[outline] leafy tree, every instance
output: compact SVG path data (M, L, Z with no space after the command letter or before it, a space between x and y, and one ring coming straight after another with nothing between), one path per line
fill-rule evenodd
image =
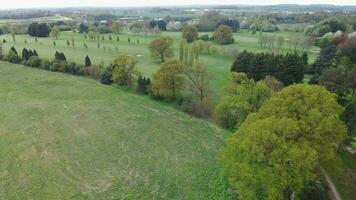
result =
M113 83L114 82L122 86L132 86L134 77L134 75L138 74L138 72L136 68L137 60L136 60L132 57L128 55L121 55L115 59L112 63L113 67L112 76Z
M123 30L124 26L124 24L118 21L114 21L116 22L113 22L111 28L112 32L118 34Z
M151 29L156 27L157 26L158 26L160 30L165 31L166 31L166 22L163 20L152 20L149 25L149 26Z
M154 39L149 45L149 47L152 59L153 58L158 59L162 62L165 62L166 59L172 57L173 55L173 49L172 47L173 43L173 39L169 37L161 37Z
M181 93L182 89L183 89L185 80L183 72L184 72L184 65L182 64L177 60L171 60L161 64L161 65L157 72L153 75L153 79L151 87L151 90L154 97L159 98L163 98L169 100L176 100L177 98Z
M211 101L211 92L210 83L211 77L204 67L203 63L198 59L193 66L185 68L184 73L186 77L186 87L189 95L191 93L191 98L187 106L186 110L191 114L201 117L206 117L211 115L212 106Z
M18 54L18 53L15 47L11 47L10 50L13 51L17 56Z
M50 35L56 39L58 39L59 35L60 37L60 32L61 32L59 28L55 26L56 27L53 27L50 33Z
M56 51L55 54L55 60L60 61L66 61L67 60L63 52L61 52L61 53Z
M85 57L85 66L87 67L91 66L91 61L88 55Z
M247 74L232 72L230 76L230 81L225 87L226 94L215 108L214 115L215 120L223 127L231 129L235 129L243 123L246 118L250 113L257 112L264 102L271 97L273 91L266 86L263 82L256 83L253 79L249 79L246 75Z
M100 81L102 84L109 85L113 82L112 77L112 67L109 67L105 69L101 75L101 77Z
M79 32L82 33L88 33L88 31L89 27L83 23L82 22L79 26Z
M182 30L182 38L186 40L190 43L194 41L198 38L198 31L196 27L195 26L187 25L188 26L184 26Z
M139 76L138 81L137 87L136 91L141 94L148 94L149 90L148 92L150 84L150 79L148 78L146 79L145 77Z
M75 41L73 37L72 36L71 42L72 48L75 48Z
M233 31L234 32L235 32L240 28L240 24L238 20L234 19L222 19L222 20L218 22L216 28L217 28L221 25L225 25L230 27Z
M342 107L336 103L335 95L329 92L324 88L320 86L299 84L290 86L277 93L260 108L258 112L250 115L236 132L230 138L221 154L221 158L227 174L233 186L238 189L241 198L246 199L284 199L299 195L307 182L314 179L318 167L325 163L329 163L335 160L336 156L336 151L335 144L339 144L346 137L346 129L345 124L338 118L342 111Z
M50 30L47 24L45 23L41 23L33 22L35 23L31 23L28 28L28 33L30 36L37 37L48 37L48 36L50 32Z
M21 62L21 58L18 55L15 49L16 48L12 48L7 52L9 53L5 56L5 60L12 63L19 63Z
M232 29L228 26L224 25L220 25L215 31L213 37L216 42L220 44L230 44L234 42L233 34L232 33Z

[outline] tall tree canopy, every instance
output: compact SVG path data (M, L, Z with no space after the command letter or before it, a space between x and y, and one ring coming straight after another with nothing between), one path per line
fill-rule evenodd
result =
M298 195L303 188L306 182L313 179L318 166L322 164L328 163L336 158L336 145L340 143L346 136L346 125L338 118L342 111L342 107L337 103L335 95L329 92L324 88L320 86L299 84L290 86L275 95L262 106L258 112L250 115L237 131L228 141L226 146L221 154L221 159L232 184L238 189L239 193L243 199L285 199L286 196Z
M35 23L31 23L28 28L28 33L29 35L35 37L33 36L38 37L47 37L49 36L50 30L47 24L45 23L41 23L33 22Z
M194 41L198 38L198 31L196 27L195 26L187 25L188 26L184 26L182 30L182 38L186 40L190 43Z

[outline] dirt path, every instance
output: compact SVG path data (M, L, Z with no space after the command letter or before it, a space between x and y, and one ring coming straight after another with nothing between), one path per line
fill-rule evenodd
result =
M330 195L333 200L342 200L342 198L341 197L337 191L336 187L332 181L331 179L323 168L321 169L324 176L327 182L328 186L330 189Z

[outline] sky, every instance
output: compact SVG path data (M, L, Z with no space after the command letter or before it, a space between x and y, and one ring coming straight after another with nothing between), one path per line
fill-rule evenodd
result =
M125 7L160 6L187 5L195 4L204 5L229 4L237 4L260 5L287 4L323 4L346 5L356 5L356 0L247 0L224 0L220 1L216 0L0 0L0 9L21 8L51 7L113 7Z

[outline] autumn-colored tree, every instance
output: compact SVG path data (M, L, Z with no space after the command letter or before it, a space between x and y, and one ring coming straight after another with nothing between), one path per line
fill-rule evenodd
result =
M338 118L343 109L337 102L334 94L331 93L321 86L300 84L290 86L277 93L266 102L262 106L257 113L250 114L245 121L236 132L231 136L221 154L221 160L225 168L225 171L231 183L239 192L242 199L292 199L300 194L306 182L314 179L316 170L323 164L328 163L336 159L336 146L346 137L346 125Z
M153 58L161 60L159 61L161 62L165 62L166 59L171 57L174 55L172 46L173 44L173 39L169 37L159 37L152 41L149 45L149 47L152 59Z
M151 90L154 97L163 98L169 100L176 100L176 98L180 95L183 88L185 79L184 76L184 65L179 62L178 60L171 60L164 63L162 63L160 67L156 73L154 74L153 79L151 86Z

